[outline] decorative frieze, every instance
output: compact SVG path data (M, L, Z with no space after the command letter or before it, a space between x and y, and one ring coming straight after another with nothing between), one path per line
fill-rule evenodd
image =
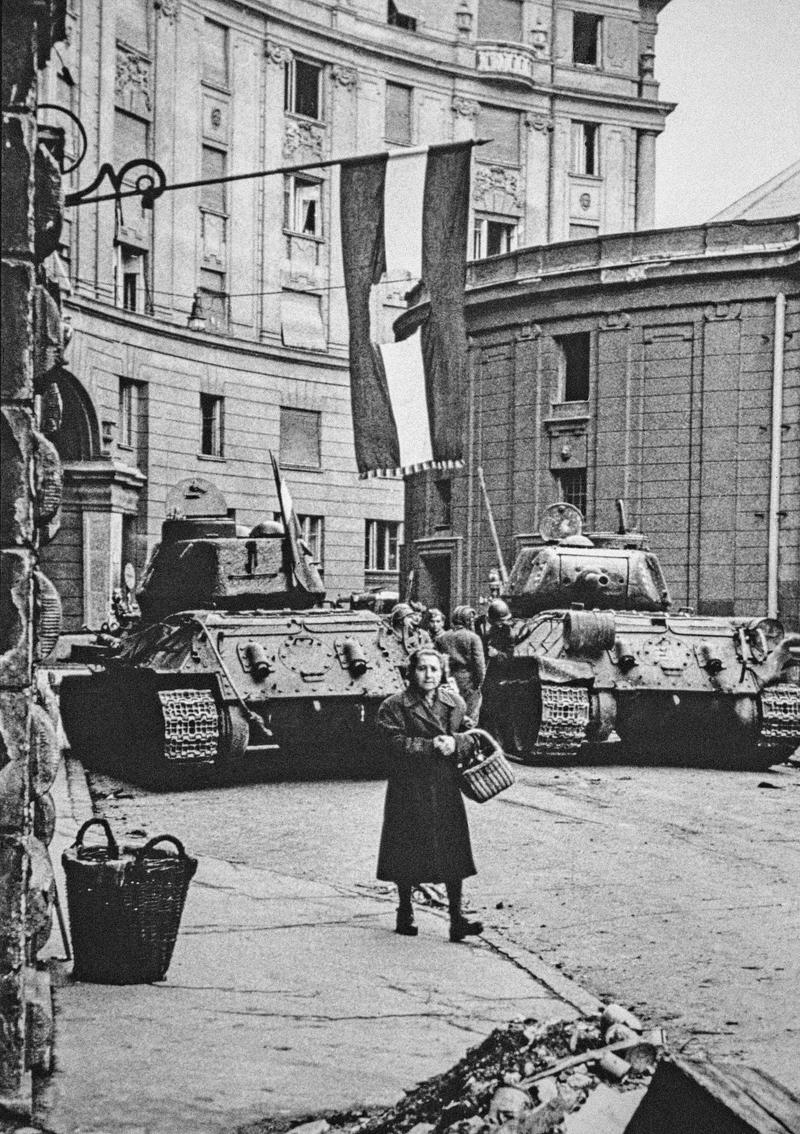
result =
M742 306L741 303L716 303L714 304L708 304L704 309L704 320L710 322L716 321L735 320L741 317Z
M544 114L538 113L527 113L524 117L524 123L527 128L541 133L548 132L552 132L554 125L554 120L550 117Z
M340 86L346 89L356 88L358 80L358 72L354 67L337 64L331 68L331 76L333 81Z
M152 114L152 66L149 59L125 45L118 43L116 54L115 87L115 101L118 106L130 112L148 117Z
M599 326L600 330L609 331L624 330L629 327L631 320L630 316L627 312L621 311L615 311L606 314L599 319Z
M476 206L482 210L505 214L522 212L524 207L524 198L521 190L519 174L500 166L486 166L480 165L475 172L472 196Z
M180 0L154 0L153 5L157 15L163 18L171 24L177 23L180 13Z
M291 120L286 123L285 128L283 146L283 154L284 158L300 161L318 159L322 157L324 132L324 127L316 123L302 120Z
M453 114L472 120L476 119L480 109L480 105L478 101L459 96L455 96L452 101L451 107Z
M293 53L288 46L272 41L268 41L265 47L265 56L268 63L281 67L290 62L293 57Z

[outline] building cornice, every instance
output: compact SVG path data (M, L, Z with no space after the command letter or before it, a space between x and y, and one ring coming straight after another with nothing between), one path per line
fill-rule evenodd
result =
M153 316L138 315L90 298L73 294L64 303L65 309L77 311L107 323L133 329L156 340L165 340L170 343L170 349L186 358L204 362L215 353L225 351L231 354L248 356L258 359L288 362L347 373L349 356L344 348L340 353L308 351L228 336L190 330ZM163 341L160 345L156 342L144 349L167 349ZM182 348L187 345L193 348L188 352Z
M516 303L533 294L537 299L592 290L599 293L612 289L683 283L712 275L761 274L778 271L798 273L800 266L800 216L763 221L721 222L689 227L614 234L587 240L535 246L467 265L466 304L472 310ZM420 288L415 302L393 323L398 336L405 337L420 325L428 313L428 297Z

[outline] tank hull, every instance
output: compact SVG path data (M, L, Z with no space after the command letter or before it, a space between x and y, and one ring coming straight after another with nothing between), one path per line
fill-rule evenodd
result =
M498 731L510 753L528 762L557 762L577 756L583 744L621 743L625 758L738 767L767 766L786 757L800 744L800 687L782 679L772 660L777 645L767 642L757 620L716 618L658 612L553 610L517 621L511 630L509 650L490 659L485 688L485 723Z
M374 725L377 709L384 697L403 688L404 650L373 612L314 609L305 610L183 611L124 639L119 650L88 675L64 677L61 694L62 717L68 740L87 764L146 782L174 785L236 779L257 765L263 770L301 768L378 768Z

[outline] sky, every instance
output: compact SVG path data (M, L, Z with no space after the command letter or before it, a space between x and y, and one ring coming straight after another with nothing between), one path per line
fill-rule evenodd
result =
M660 98L678 103L657 143L656 225L662 227L702 223L800 158L800 0L671 0L660 16L656 47L656 77L660 82Z

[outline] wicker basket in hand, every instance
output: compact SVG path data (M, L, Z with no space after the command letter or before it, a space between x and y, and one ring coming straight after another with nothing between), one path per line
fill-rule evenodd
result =
M189 883L197 868L197 860L187 855L179 840L169 835L158 836L137 849L119 847L106 820L95 818L89 820L81 827L73 846L64 851L62 861L66 876L68 905L75 962L73 977L77 980L113 984L146 983L163 979L169 966L176 940ZM83 835L92 824L101 825L108 841L105 847L83 847ZM178 853L174 854L156 848L162 842L171 842Z
M479 752L473 763L461 769L461 789L463 794L475 802L482 803L491 799L514 783L515 779L514 773L497 741L487 731L480 729L471 729L467 734L488 741L492 750L487 756Z

